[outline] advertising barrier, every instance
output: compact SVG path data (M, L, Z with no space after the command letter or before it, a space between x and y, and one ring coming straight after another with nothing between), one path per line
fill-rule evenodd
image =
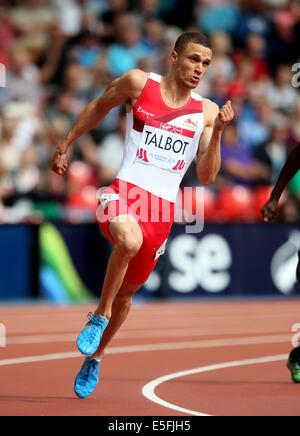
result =
M48 223L42 224L39 228L39 244L40 258L39 277L40 293L43 297L59 303L59 302L78 301L87 299L100 295L102 285L104 278L106 266L111 248L110 245L102 235L98 225L88 224L71 225L62 223L58 224Z
M300 228L295 224L239 224L206 224L200 233L187 233L184 225L174 224L167 244L166 253L160 257L156 268L145 285L139 291L138 296L149 298L224 297L300 296L300 289L297 285L295 275L298 259L298 248L300 244ZM19 300L37 297L59 303L84 300L100 296L107 263L112 247L103 236L97 224L72 224L47 222L40 225L0 225L0 300Z
M287 224L267 224L263 223L253 224L238 224L206 224L202 233L192 234L186 234L184 225L174 225L168 241L165 259L161 259L164 265L160 274L155 271L149 281L149 290L155 291L158 284L166 297L193 296L278 296L282 295L291 296L300 295L300 290L296 283L296 269L298 261L298 247L300 247L300 230L298 226Z
M0 298L11 300L25 299L36 295L38 291L37 275L38 273L38 245L36 229L34 226L24 225L0 225Z

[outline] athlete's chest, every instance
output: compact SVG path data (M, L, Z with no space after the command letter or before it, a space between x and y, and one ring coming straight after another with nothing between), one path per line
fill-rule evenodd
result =
M181 173L189 163L197 151L199 139L203 129L203 113L202 100L196 100L191 98L185 106L177 109L169 108L162 100L161 96L155 87L148 89L138 101L133 110L133 129L141 134L139 138L139 143L135 162L155 166L162 169L177 173Z

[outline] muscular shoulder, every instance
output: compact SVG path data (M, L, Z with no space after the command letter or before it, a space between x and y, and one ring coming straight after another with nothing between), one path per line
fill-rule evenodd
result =
M205 121L206 126L210 126L213 125L214 121L218 114L220 109L218 105L209 99L203 98L203 109Z
M133 100L138 98L142 91L147 81L149 74L137 69L134 69L127 72L118 79L116 85L118 89L121 93L126 94L128 98Z

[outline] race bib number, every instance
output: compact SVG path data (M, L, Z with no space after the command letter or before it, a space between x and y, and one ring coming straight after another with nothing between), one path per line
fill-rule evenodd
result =
M160 122L155 120L152 120L145 123L136 157L135 163L140 163L157 167L161 169L173 172L182 171L186 165L185 157L194 135L194 132L188 130L180 127Z

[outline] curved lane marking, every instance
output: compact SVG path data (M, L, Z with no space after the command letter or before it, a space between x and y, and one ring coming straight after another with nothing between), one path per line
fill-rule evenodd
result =
M158 378L148 383L143 387L142 392L145 397L151 401L156 403L164 407L172 409L181 412L197 416L213 416L204 413L183 408L174 404L168 402L158 397L155 393L155 389L161 384L174 379L190 375L223 369L236 367L249 365L253 365L279 361L288 359L288 354L280 354L282 355L269 356L235 361L220 363L183 371L166 375Z

